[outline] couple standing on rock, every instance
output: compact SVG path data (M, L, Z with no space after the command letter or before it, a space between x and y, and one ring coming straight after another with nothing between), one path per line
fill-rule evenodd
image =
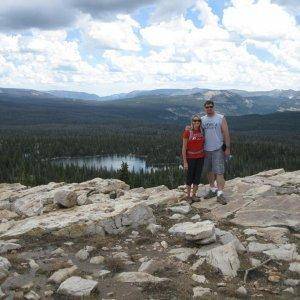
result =
M208 199L217 196L217 201L222 204L227 204L223 191L225 184L224 174L225 170L225 158L230 156L230 139L228 127L226 120L224 116L215 112L213 101L208 100L204 104L206 115L202 117L198 115L193 115L191 126L186 126L185 130L183 133L183 141L182 152L184 169L186 172L186 176L187 194L188 200L197 201L196 193L200 182L202 168L207 175L210 187L210 189L204 197L204 199ZM217 186L214 185L216 181Z

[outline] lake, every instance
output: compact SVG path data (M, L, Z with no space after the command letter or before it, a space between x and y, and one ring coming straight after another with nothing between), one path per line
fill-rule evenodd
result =
M101 156L93 156L74 158L56 158L52 160L55 164L61 164L65 166L76 165L81 167L86 166L88 169L93 167L97 169L104 168L111 170L116 170L120 169L122 162L126 162L128 165L129 171L138 173L143 170L145 172L151 172L151 170L157 170L157 167L147 166L145 159L144 158L131 155L122 156L118 155L105 155Z

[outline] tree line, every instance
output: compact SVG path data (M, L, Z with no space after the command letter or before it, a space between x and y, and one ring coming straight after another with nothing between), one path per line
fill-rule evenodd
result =
M142 186L147 187L165 184L171 189L184 183L185 174L180 166L181 162L181 137L183 126L174 124L148 124L129 122L125 124L109 123L98 125L80 125L70 124L63 127L58 125L28 126L23 127L9 126L0 128L0 182L18 182L30 186L45 184L52 181L79 182L97 177L106 178L117 178L124 179L132 187ZM295 170L300 169L299 148L299 136L297 132L282 132L275 130L253 132L249 131L232 131L232 149L234 158L230 162L227 169L226 178L243 177L268 169L281 168L288 170ZM135 173L127 171L125 163L117 172L112 170L81 167L75 165L65 166L54 164L50 159L56 157L74 157L113 154L125 155L131 154L144 156L148 165L164 164L166 168L147 173L143 172Z

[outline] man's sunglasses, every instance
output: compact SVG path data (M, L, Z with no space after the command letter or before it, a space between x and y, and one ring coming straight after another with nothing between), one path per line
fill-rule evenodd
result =
M215 107L211 105L209 106L205 106L206 109Z
M193 120L193 122L199 122L200 124L200 120Z

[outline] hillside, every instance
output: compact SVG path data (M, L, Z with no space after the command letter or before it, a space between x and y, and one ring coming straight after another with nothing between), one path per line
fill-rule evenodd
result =
M202 200L208 186L201 186L198 193L199 201L191 204L184 200L184 185L171 190L164 186L132 189L121 180L96 178L82 183L51 183L33 188L19 184L0 184L0 273L0 297L34 299L67 296L89 296L93 298L105 298L150 299L169 299L175 297L186 300L195 297L260 297L276 299L299 297L300 269L300 257L298 253L300 225L300 198L299 193L300 171L286 172L282 169L276 169L243 178L236 178L227 182L225 192L229 202L226 206L217 203L215 198Z
M67 122L69 119L81 121L84 117L91 120L118 117L122 119L139 118L144 118L152 121L167 122L177 121L183 118L188 118L194 113L203 111L203 103L209 99L214 100L218 111L229 116L235 116L253 114L267 114L282 111L300 111L300 99L299 92L294 91L270 92L252 92L223 90L219 91L213 90L196 89L188 90L166 90L140 91L129 93L123 99L120 94L115 100L106 98L106 101L95 101L104 99L92 94L61 91L47 92L49 93L30 90L4 89L0 89L0 111L5 117L4 122L9 122L10 119L17 120L17 115L23 114L25 118L34 117L38 119L44 115L50 115L55 116L54 121L57 122L65 117Z

